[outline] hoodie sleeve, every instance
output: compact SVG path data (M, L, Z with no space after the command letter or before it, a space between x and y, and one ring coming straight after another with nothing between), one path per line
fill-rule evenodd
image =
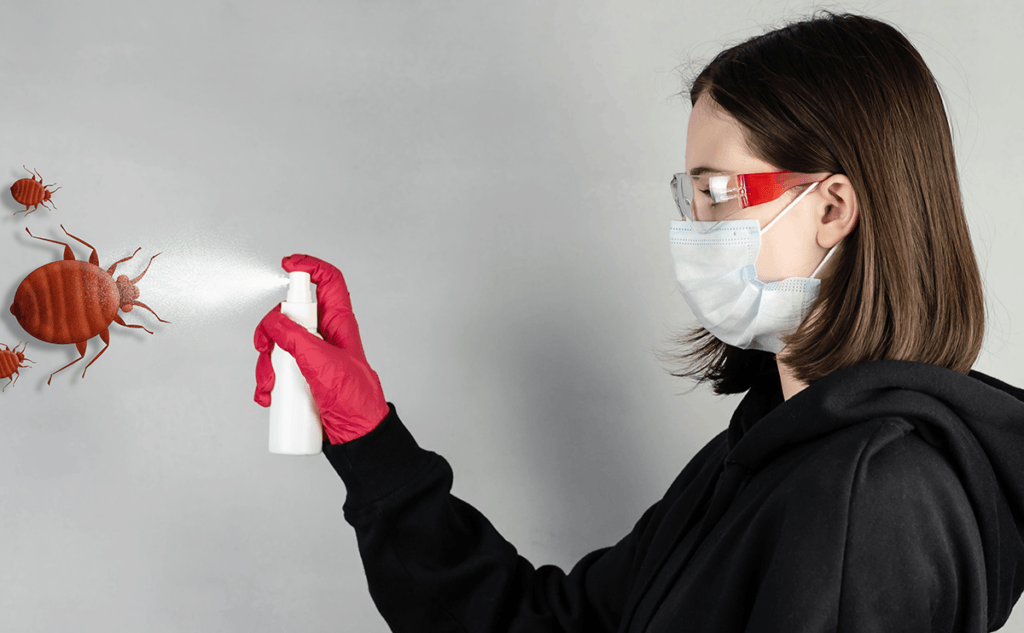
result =
M649 507L631 532L613 546L595 550L579 560L568 574L552 564L534 568L475 508L450 493L454 474L445 458L419 447L397 415L394 405L389 402L389 413L373 432L341 445L323 444L324 453L346 485L348 493L343 509L346 519L355 529L371 597L393 632L451 631L489 633L512 632L616 632L632 578L639 538L658 504Z

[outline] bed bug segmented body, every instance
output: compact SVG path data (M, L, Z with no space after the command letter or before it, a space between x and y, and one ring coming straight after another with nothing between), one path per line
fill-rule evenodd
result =
M106 345L86 366L85 371L109 348L109 326L113 321L125 327L142 329L149 333L154 333L141 325L125 323L118 314L119 309L127 314L136 305L150 311L161 322L169 324L138 299L140 292L135 285L146 273L153 259L161 253L152 256L144 271L132 280L122 274L115 279L113 275L118 265L133 258L141 247L130 256L117 261L105 270L100 267L96 249L83 240L72 235L61 227L67 235L92 249L89 262L76 260L69 244L35 236L26 227L26 232L33 238L65 246L63 260L52 262L38 268L23 279L17 290L10 310L24 330L37 339L54 344L75 344L80 356L51 374L48 385L53 375L84 358L88 340L98 334Z
M32 214L40 204L50 208L46 203L50 200L53 193L61 188L52 190L47 189L57 183L44 186L42 176L35 172L32 178L22 178L15 182L10 188L13 198L19 203L25 205L25 209L17 211L14 213L29 212L25 215ZM22 165L30 174L34 173Z
M0 378L8 378L9 380L0 391L5 391L6 387L17 381L19 375L19 369L27 367L22 361L36 362L25 357L24 352L27 346L26 341L19 352L17 344L13 349L2 343L3 348L0 352Z

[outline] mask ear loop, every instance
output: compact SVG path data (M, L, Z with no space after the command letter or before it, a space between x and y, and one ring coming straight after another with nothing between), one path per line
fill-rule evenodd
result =
M810 277L813 280L819 271L831 257L841 242L846 238L844 237L836 244L832 247L815 270Z
M767 225L761 232L762 236L765 233L778 221L796 205L804 196L808 194L816 188L818 182L814 182L810 187L803 192Z

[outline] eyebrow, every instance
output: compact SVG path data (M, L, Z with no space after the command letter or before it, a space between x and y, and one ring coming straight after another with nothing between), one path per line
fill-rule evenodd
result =
M723 174L732 173L727 170L720 169L715 167L705 166L700 166L694 168L687 173L693 176L698 176L705 173L712 173Z

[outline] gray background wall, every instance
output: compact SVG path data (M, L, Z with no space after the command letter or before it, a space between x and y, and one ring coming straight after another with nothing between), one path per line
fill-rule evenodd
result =
M27 345L35 365L0 396L0 625L4 631L387 631L368 594L354 536L341 514L346 490L325 459L275 456L267 452L267 411L253 403L253 327L284 294L276 284L281 256L304 251L334 262L346 274L368 359L418 442L452 462L455 494L478 507L533 564L571 564L624 534L699 448L725 427L740 397L716 398L705 388L680 396L690 383L671 378L654 354L674 329L693 323L672 276L666 231L674 210L667 182L683 165L689 104L672 96L681 89L679 67L819 7L865 13L897 23L917 46L942 85L951 115L969 220L985 281L991 319L985 349L975 368L1021 386L1024 304L1018 279L1024 219L1013 188L1021 177L1023 74L1009 69L1024 55L1022 5L1006 0L964 10L958 2L886 1L815 5L732 0L710 3L627 0L613 2L275 1L75 2L4 3L0 59L0 296L0 341L12 344L26 337L7 309L22 277L60 255L60 247L30 239L23 230L61 240L60 225L97 247L103 266L143 248L122 270L135 275L160 251L139 288L167 326L140 309L124 317L156 333L113 327L109 350L80 378L102 342L92 339L85 360L47 380L50 372L77 357L73 346ZM63 187L53 197L58 210L18 215L5 187L23 175L22 163ZM1024 631L1019 614L1004 630Z

